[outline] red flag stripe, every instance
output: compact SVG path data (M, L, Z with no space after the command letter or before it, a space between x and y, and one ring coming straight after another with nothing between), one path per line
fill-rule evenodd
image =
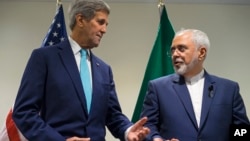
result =
M20 137L19 136L18 130L12 118L12 110L11 108L7 116L6 123L6 127L8 135L10 141L21 141Z

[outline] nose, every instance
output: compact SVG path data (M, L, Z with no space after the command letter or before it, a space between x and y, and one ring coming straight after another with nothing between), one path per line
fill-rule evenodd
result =
M172 58L176 56L179 56L179 50L177 49L173 49L175 50L171 50L171 52Z
M106 33L107 31L107 25L104 25L101 29L102 34L103 33Z

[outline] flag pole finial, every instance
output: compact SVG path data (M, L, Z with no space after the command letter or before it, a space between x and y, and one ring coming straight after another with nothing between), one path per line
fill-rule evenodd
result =
M158 6L159 12L160 17L161 15L164 4L163 0L159 0Z
M61 1L62 0L57 0L57 4L58 6L62 4Z
M163 6L164 4L163 0L159 0L158 7L159 8Z

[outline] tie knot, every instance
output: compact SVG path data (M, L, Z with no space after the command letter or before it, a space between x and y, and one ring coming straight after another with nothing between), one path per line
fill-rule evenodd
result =
M81 49L80 52L82 57L85 56L87 56L87 51L85 49Z

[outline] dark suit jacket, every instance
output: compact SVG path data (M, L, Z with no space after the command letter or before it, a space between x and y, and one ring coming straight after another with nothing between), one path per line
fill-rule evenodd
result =
M151 140L155 136L161 137L165 139L177 138L181 141L195 141L199 140L204 141L229 141L230 125L233 124L250 124L246 114L246 110L242 98L239 93L239 87L237 83L229 80L210 75L205 71L205 78L203 96L201 116L200 123L200 127L198 128L190 96L183 77L176 74L162 77L149 82L148 90L145 99L141 116L148 116L149 120L146 125L152 130L147 140Z
M17 126L24 135L29 141L62 141L69 137L77 136L80 137L90 137L92 141L105 141L105 124L114 136L123 140L125 130L132 124L122 113L117 97L111 69L110 66L91 53L91 60L92 74L93 88L92 103L90 113L87 113L86 102L78 68L72 50L68 41L62 43L51 47L44 47L34 50L27 64L16 99L13 114L13 118Z

